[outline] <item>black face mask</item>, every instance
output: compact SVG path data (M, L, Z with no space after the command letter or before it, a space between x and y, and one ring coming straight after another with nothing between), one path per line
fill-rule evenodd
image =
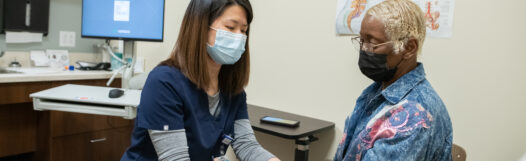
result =
M373 80L376 82L384 82L388 81L392 79L397 70L398 65L393 68L394 69L389 69L388 65L387 64L387 55L385 54L380 54L369 52L367 52L362 50L361 49L359 58L359 62L358 64L361 71L364 75Z

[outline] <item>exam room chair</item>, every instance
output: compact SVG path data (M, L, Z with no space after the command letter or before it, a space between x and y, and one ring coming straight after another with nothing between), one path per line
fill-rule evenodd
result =
M467 155L465 149L460 146L456 144L453 144L451 152L452 156L452 160L455 161L466 161Z

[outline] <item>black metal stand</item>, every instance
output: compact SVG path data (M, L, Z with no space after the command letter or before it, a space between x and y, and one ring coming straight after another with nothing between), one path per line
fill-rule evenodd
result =
M295 150L295 161L308 161L309 149L309 145L310 143L315 141L319 139L311 135L310 136L297 139L296 140L296 144L297 146Z

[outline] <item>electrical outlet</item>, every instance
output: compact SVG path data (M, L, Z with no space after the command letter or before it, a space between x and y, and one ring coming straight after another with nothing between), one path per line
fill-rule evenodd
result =
M71 31L60 31L60 35L59 46L62 47L75 47L75 43L76 33Z

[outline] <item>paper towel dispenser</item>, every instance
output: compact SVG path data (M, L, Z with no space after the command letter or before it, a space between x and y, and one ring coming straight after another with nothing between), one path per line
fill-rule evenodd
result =
M4 19L3 16L3 11L5 10L4 7L4 0L0 0L0 34L3 33L4 33L3 20Z
M0 0L0 2L3 1L3 27L4 31L22 31L43 33L47 36L48 30L49 12L50 0Z

